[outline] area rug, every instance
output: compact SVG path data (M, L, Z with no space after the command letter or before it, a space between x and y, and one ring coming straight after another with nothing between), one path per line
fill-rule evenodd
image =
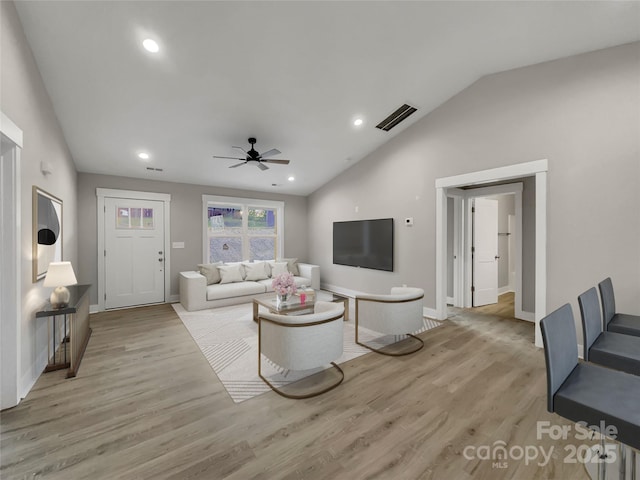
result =
M257 354L257 325L252 318L252 303L191 312L186 311L178 302L173 307L234 402L239 403L272 390L258 377ZM290 371L275 365L263 356L263 375L276 386L281 387L322 370ZM336 363L342 363L371 352L369 350L355 344L353 314L348 322L344 322L344 353ZM380 337L376 333L360 329L360 340L378 349L403 337L391 336ZM425 318L424 328L420 332L439 326L440 322Z

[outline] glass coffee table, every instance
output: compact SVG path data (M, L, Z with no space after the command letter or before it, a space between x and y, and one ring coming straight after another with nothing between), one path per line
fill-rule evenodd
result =
M253 318L254 322L258 322L258 317L259 307L263 307L269 310L269 312L276 314L287 315L296 313L301 314L313 312L315 301L340 302L344 303L344 321L348 321L349 313L349 299L348 297L325 291L316 291L313 300L306 300L303 304L300 300L300 296L296 295L289 299L284 304L276 305L276 294L272 293L254 297L253 302Z

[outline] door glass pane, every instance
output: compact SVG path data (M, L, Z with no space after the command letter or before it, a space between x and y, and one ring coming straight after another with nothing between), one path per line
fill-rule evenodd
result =
M121 229L126 228L126 229L130 228L129 208L117 207L116 212L117 210L116 217L116 228Z
M118 207L116 207L116 229L154 229L154 219L153 208Z
M219 261L232 262L242 261L242 237L213 236L209 238L209 262L211 263Z
M276 237L250 237L249 241L250 251L250 260L272 260L276 258Z

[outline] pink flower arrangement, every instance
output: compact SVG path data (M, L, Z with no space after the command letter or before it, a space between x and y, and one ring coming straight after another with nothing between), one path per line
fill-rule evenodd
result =
M280 274L273 278L272 283L275 292L279 295L286 295L295 294L297 290L294 280L294 275L289 272Z

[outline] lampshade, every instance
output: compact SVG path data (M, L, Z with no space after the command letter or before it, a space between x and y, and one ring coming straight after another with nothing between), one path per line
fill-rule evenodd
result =
M64 261L62 262L50 262L43 285L45 287L54 287L74 285L78 283L70 261Z

